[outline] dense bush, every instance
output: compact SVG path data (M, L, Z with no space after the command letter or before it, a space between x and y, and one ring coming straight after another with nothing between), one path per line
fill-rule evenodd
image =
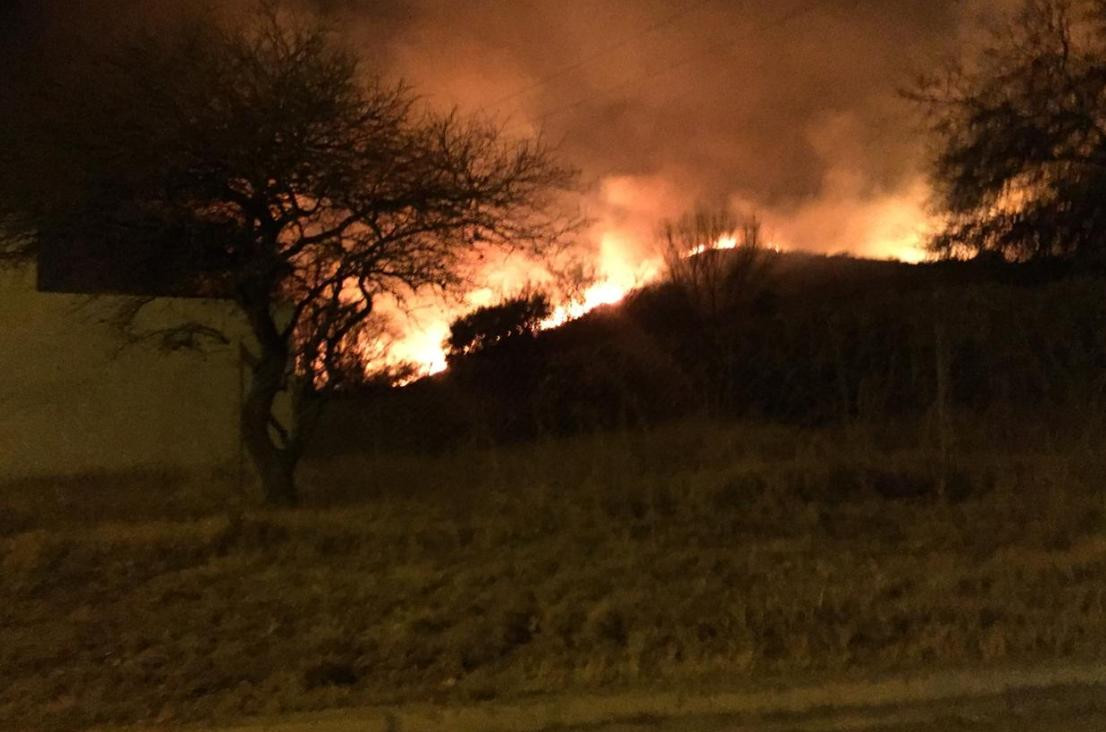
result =
M446 342L448 350L447 358L451 364L456 364L463 356L476 354L523 337L532 337L540 327L540 323L552 314L552 308L547 296L542 293L525 292L515 297L510 298L496 305L482 307L456 320L451 324L449 337Z

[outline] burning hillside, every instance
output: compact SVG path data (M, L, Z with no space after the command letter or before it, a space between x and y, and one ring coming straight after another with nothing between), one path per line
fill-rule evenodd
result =
M602 306L620 302L633 290L658 281L667 271L665 246L658 246L656 230L650 231L643 212L613 214L589 233L595 243L572 253L583 261L575 281L559 278L544 264L511 255L483 267L473 279L481 283L453 303L438 297L427 297L402 309L394 300L386 299L379 308L396 327L388 343L374 343L369 369L383 365L412 364L420 377L447 369L445 344L451 322L468 311L497 303L531 286L549 292L555 306L552 314L541 322L542 330L557 327ZM849 223L846 232L853 244L831 249L874 258L916 262L924 257L924 240L929 224L923 210L925 190L919 186L905 196L889 196L872 203L866 220ZM822 217L822 211L800 211L792 221L775 221L768 225L753 219L756 230L750 239L749 224L736 222L711 233L707 239L684 242L677 255L692 258L712 250L730 250L746 245L778 251L812 249L806 238L808 221ZM627 183L622 181L606 193L616 197Z

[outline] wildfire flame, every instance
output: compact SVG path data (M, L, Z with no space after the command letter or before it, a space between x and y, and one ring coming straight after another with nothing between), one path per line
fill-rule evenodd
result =
M629 261L613 236L604 236L600 260L604 274L575 297L569 297L555 307L552 314L538 325L541 330L552 329L583 316L597 308L619 303L633 290L655 282L663 273L663 262L659 256L649 257L636 264ZM443 345L449 333L449 322L455 314L442 309L426 314L415 313L406 317L406 327L402 336L390 345L385 363L414 363L417 367L416 378L440 373L447 368L446 353ZM711 246L699 246L687 253L688 257L697 256L709 250L726 250L738 248L739 243L735 236L722 236ZM490 304L495 299L490 289L482 288L468 294L463 300L474 307ZM773 251L780 251L780 247L772 245Z
M557 327L582 316L598 307L614 304L620 301L625 297L629 290L625 287L611 281L603 281L595 284L586 289L582 297L562 304L555 308L553 314L540 323L540 328L544 330Z
M722 236L712 246L702 245L698 246L689 251L687 255L689 257L699 256L709 250L722 250L735 249L738 245L736 237L730 236Z

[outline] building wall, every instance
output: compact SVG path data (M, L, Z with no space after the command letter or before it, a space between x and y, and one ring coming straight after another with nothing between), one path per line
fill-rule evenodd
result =
M94 298L35 292L33 271L0 272L0 479L77 473L155 465L206 467L232 462L237 454L238 344L201 354L185 352L164 353L151 345L122 348L123 340L103 321L121 301L108 297ZM225 304L172 299L161 303L145 317L144 327L199 317L235 333L236 321Z

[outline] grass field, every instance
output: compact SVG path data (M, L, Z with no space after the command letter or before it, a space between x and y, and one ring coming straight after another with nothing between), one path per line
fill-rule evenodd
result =
M478 447L432 456L380 454L315 461L304 469L305 508L283 512L252 509L226 476L181 476L162 472L11 483L0 492L0 728L77 728L95 724L228 722L250 716L388 702L516 699L543 693L738 683L753 679L1106 659L1106 499L1100 479L1106 462L1095 440L1054 439L1035 431L1020 442L981 427L961 428L953 456L941 461L924 429L906 424L821 431L692 421L650 432L601 434L513 447Z

